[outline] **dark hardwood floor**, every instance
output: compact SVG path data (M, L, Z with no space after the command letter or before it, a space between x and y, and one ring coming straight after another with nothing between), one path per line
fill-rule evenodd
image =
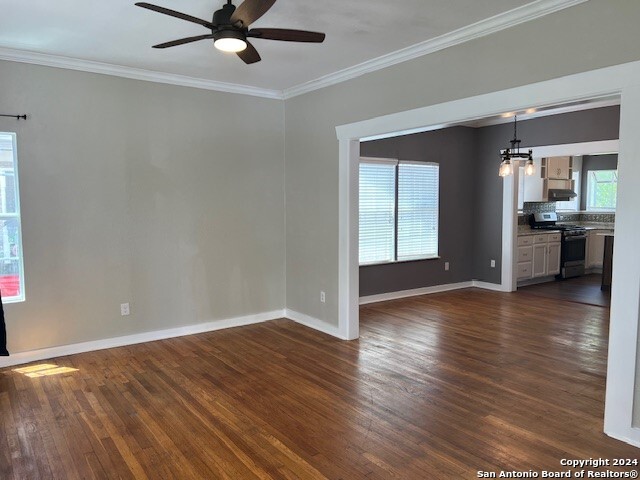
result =
M608 311L604 308L518 293L508 294L470 289L369 305L361 309L361 339L346 343L286 320L60 358L50 363L78 370L34 379L10 369L0 370L0 479L82 478L165 479L293 479L443 479L477 478L477 471L530 470L566 471L560 459L637 458L640 450L612 439L602 433Z
M521 287L517 288L519 292L550 298L561 300L600 306L609 308L610 304L610 290L601 290L602 278L602 274L591 274L564 280L548 282Z

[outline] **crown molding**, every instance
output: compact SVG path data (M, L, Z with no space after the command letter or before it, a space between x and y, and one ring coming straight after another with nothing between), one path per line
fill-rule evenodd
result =
M110 64L93 61L7 48L0 48L0 60L4 60L80 71L181 86L281 100L287 99L346 81L382 69L494 33L588 1L589 0L538 0L531 3L480 21L446 34L339 71L299 85L282 90L269 89L222 82L205 79Z
M216 81L142 69L67 57L5 48L0 48L0 60L4 60L86 72L127 78L131 79L217 91L274 99L282 100L283 96L281 91Z
M432 53L525 23L558 11L583 3L589 0L537 0L537 1L494 16L440 36L394 52L379 57L299 85L283 90L283 98L287 99L346 81L391 66Z

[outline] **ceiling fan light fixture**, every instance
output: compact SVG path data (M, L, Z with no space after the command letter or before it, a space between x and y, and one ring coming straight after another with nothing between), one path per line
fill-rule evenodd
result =
M243 34L241 32L232 30L224 30L214 34L214 46L219 50L226 52L235 53L243 51L247 48L247 44Z

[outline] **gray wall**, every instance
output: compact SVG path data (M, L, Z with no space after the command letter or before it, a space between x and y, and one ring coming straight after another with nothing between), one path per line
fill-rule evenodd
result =
M507 146L509 141L513 136L513 123L481 128L478 134L478 154L477 159L479 163L477 194L474 203L477 215L475 215L474 274L476 279L493 283L501 283L502 229L503 181L497 174L499 163L498 152ZM617 139L619 135L619 123L620 107L609 107L582 111L518 122L518 136L526 146L543 146ZM490 259L496 259L496 268L490 268Z
M589 170L613 170L617 169L618 159L618 154L611 154L609 155L587 155L583 156L583 161L580 179L581 186L580 195L581 196L580 203L580 210L586 210L587 194L587 175Z
M496 174L499 163L498 153L513 136L513 123L475 129L459 127L361 143L361 155L430 161L440 158L441 168L440 235L441 259L360 267L360 296L466 281L474 279L495 283L501 283L502 229L502 179ZM528 146L561 144L618 139L620 107L613 106L518 122L518 137ZM598 165L609 168L612 163L610 156L584 156L585 166ZM451 262L451 270L445 273L443 265L445 261ZM496 260L496 268L489 266L492 259Z
M360 295L364 296L423 287L467 281L472 279L472 254L471 247L473 212L471 208L474 192L475 164L467 161L474 156L476 143L476 129L464 127L455 127L442 130L415 134L361 143L360 150L362 156L394 158L404 160L434 162L440 164L439 245L439 259L404 262L390 264L366 266L360 268ZM444 262L450 262L450 271L444 271Z
M5 305L10 352L17 352L169 328L282 309L285 299L283 102L0 61L0 103L4 112L28 112L29 120L0 119L0 131L17 131L26 278L26 302ZM120 317L119 303L131 302L131 316Z
M640 31L635 23L640 14L640 2L633 0L615 0L610 2L590 1L512 28L316 91L285 101L287 295L287 307L333 325L338 324L338 147L335 126L466 97L640 59ZM477 187L492 192L474 209L494 208L493 195L501 195L501 185L496 174L496 159L493 153L491 159L475 158L468 160L481 162ZM490 242L491 236L485 233L476 256L482 259L499 258L500 245ZM489 219L488 230L500 229L500 221ZM482 277L492 281L499 281L496 274L482 271ZM327 292L326 304L319 301L320 290ZM510 132L496 140L502 144L512 136ZM522 61L516 69L512 60L515 53Z
M0 105L7 110L32 114L28 122L0 119L0 131L18 131L28 302L6 306L11 349L17 351L165 328L269 310L286 307L332 325L338 324L338 145L334 128L338 125L532 83L640 59L639 1L635 0L592 0L512 28L285 101L285 129L280 102L46 68L0 62ZM479 163L476 188L488 193L479 197L474 211L480 216L502 192L496 173L495 145L504 146L505 137L501 132L483 154L468 160ZM500 222L487 213L474 255L485 266L490 258L499 258L500 246L493 235ZM120 318L117 304L129 300L132 304L132 316ZM497 282L496 273L477 268L479 278ZM522 130L522 137L535 142L531 132ZM320 290L327 292L326 304L319 301Z

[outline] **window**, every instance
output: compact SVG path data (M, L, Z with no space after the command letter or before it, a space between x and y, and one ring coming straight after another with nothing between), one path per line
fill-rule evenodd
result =
M617 170L589 170L587 174L587 203L586 201L587 210L596 210L615 211L616 207L617 187L617 183L618 177Z
M16 146L16 135L12 133L0 133L0 287L3 302L24 301L24 284L19 197Z
M360 164L359 259L361 265L434 258L438 256L439 175L439 166L433 163L419 162L400 162L394 160L363 158Z

